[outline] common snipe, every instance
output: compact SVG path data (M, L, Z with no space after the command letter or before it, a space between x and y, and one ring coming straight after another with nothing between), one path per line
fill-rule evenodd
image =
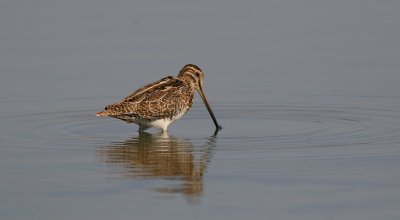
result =
M195 65L191 64L186 64L180 71L177 77L168 76L157 81L144 86L140 88L119 102L106 106L104 111L96 113L97 116L107 116L117 118L129 123L135 123L139 125L139 133L151 127L161 128L163 132L166 132L169 125L173 122L181 118L191 107L193 102L195 89L198 91L216 127L215 134L222 128L218 123L203 91L203 85L204 75L201 69Z

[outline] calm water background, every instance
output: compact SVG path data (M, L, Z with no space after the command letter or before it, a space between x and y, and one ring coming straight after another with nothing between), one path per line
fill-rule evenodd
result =
M348 0L331 1L319 0L225 1L93 1L5 0L0 6L0 219L298 219L400 219L400 1ZM219 121L225 127L217 137L211 137L214 126L199 98L192 110L182 119L170 127L169 138L157 136L157 131L138 136L137 127L114 119L96 118L93 113L122 98L140 86L168 75L175 75L185 63L195 63L205 71L205 91Z

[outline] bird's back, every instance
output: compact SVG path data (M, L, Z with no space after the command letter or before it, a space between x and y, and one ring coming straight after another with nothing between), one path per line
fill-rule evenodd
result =
M168 76L160 80L146 85L140 88L119 102L106 106L104 111L96 113L97 116L108 116L118 118L127 122L134 122L138 120L144 120L153 121L158 119L171 118L177 115L181 115L188 111L191 106L193 101L194 89L191 85L184 81L174 77Z

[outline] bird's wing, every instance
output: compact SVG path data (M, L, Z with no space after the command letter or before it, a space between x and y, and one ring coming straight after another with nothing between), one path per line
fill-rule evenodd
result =
M122 115L130 115L146 119L156 119L170 117L177 114L182 108L183 103L182 100L182 94L187 92L191 89L184 85L184 82L178 79L171 77L166 77L156 82L151 83L140 88L119 102L106 107L104 112L107 112L107 115L111 116Z
M138 89L126 97L122 100L119 102L135 102L139 101L140 102L141 95L153 90L163 85L170 84L174 79L174 77L170 76L168 76L152 83L150 83Z

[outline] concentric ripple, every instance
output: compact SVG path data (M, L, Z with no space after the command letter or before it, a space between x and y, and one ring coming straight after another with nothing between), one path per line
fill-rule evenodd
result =
M400 143L400 110L395 108L381 107L370 107L351 105L341 105L295 104L288 103L266 105L254 104L245 106L231 104L215 105L215 111L224 128L218 137L218 142L229 146L233 149L248 146L258 149L262 149L266 147L322 147L356 145L371 145L396 144ZM36 113L19 114L0 118L0 122L2 129L2 143L7 146L52 148L61 149L83 149L106 144L115 141L122 141L133 134L137 129L116 120L105 120L93 116L94 109L86 110L51 111ZM186 128L204 126L207 130L211 123L203 107L196 105L184 119ZM196 136L194 130L181 129L173 127L173 135L188 139Z
M89 116L89 111L56 111L54 112L46 112L26 114L19 114L15 116L0 119L0 122L6 130L4 135L7 145L11 147L15 145L20 148L30 147L53 148L61 149L64 147L72 146L76 145L82 147L95 143L97 139L90 137L90 129L94 128L98 122L95 118Z
M241 140L248 141L250 136L251 142L258 143L263 146L273 145L296 146L313 146L320 147L350 145L400 143L400 111L397 109L379 108L352 106L328 105L310 105L286 104L284 105L256 105L243 107L235 106L223 106L227 110L223 117L226 122L236 124L231 127L246 128L243 123L245 120L253 132L248 133L234 129L238 133L228 138L236 143Z

